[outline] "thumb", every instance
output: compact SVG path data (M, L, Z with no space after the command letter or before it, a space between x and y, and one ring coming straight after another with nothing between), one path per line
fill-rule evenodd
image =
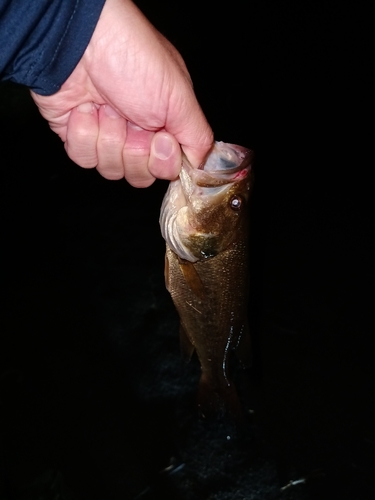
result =
M205 159L213 144L214 139L212 130L204 114L195 97L193 90L189 89L190 93L186 94L190 97L185 100L181 109L172 116L168 117L165 129L175 136L176 140L180 143L183 152L186 156L191 165L195 168L199 167Z
M204 146L196 147L182 146L182 150L190 163L194 168L198 168L205 160L211 149L213 145L213 137L211 136L207 141Z
M213 133L202 112L202 118L199 123L198 119L196 124L201 126L196 126L189 134L189 129L187 128L183 137L176 135L176 139L180 142L182 150L190 163L194 168L198 168L204 161L213 145Z
M181 150L180 145L174 136L165 131L160 131L155 133L150 146L150 155L148 165L149 172L156 178L161 179L173 180L179 175L181 167Z

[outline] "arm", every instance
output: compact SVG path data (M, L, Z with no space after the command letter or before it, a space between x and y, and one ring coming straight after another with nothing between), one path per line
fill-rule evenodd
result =
M139 187L149 186L156 178L174 179L178 174L181 162L180 145L192 164L197 167L210 148L213 140L212 132L195 97L190 78L185 65L179 53L147 20L130 0L106 0L92 36L80 60L57 92L50 96L44 95L34 87L32 95L42 114L49 122L51 127L63 140L69 156L82 167L96 167L103 176L113 179L124 177L133 185ZM75 43L72 36L71 45Z
M103 7L105 0L0 0L0 75L2 80L10 80L24 85L42 95L51 95L60 89L61 85L69 76L81 58L89 42Z

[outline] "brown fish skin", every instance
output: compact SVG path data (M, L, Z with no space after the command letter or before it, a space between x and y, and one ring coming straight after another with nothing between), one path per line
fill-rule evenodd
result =
M197 208L193 203L189 205L188 232L182 231L184 245L198 260L192 262L182 258L167 245L165 274L166 284L180 317L181 325L181 346L189 359L195 349L201 365L202 374L198 393L198 404L203 416L223 408L236 417L240 416L241 410L236 390L231 379L230 370L231 357L241 341L248 345L247 305L248 279L248 236L249 222L248 203L250 187L250 169L247 164L251 153L247 152L243 169L239 168L238 180L232 179L224 193L212 198L212 203L207 202ZM202 185L209 188L209 178Z

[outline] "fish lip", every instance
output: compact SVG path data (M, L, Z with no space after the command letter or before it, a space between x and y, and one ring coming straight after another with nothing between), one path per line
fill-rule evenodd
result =
M224 143L215 143L205 163L198 168L193 168L184 154L182 158L182 163L179 178L171 182L162 204L160 219L160 223L162 234L170 249L181 258L194 263L201 259L201 256L186 243L193 233L204 235L211 237L203 227L200 220L212 205L218 205L225 201L225 197L229 190L239 190L245 196L250 187L251 167L253 155L252 151L240 146Z
M225 172L233 172L243 168L247 168L250 165L253 158L253 151L244 147L232 144L225 144L226 148L230 149L235 152L238 156L243 154L243 158L242 162L232 169L226 169ZM221 142L215 142L206 157L207 158L210 156L216 146L224 143ZM204 160L198 168L198 170L205 170L206 162ZM210 172L214 172L216 173L225 171L221 169L215 169L213 170L209 170Z
M230 144L229 147L238 154L244 155L243 156L242 162L232 168L225 169L215 169L205 170L206 162L204 162L197 168L193 168L187 160L185 156L183 159L182 166L186 173L193 183L198 187L204 187L206 188L223 186L234 182L237 180L236 175L243 170L243 178L247 176L251 170L253 155L253 151L245 148ZM215 144L208 155L210 155L215 146ZM238 180L240 180L240 176L238 176Z

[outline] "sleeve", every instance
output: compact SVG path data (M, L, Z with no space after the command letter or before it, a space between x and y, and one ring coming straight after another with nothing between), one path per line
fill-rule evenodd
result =
M82 56L89 42L103 7L105 0L0 0L0 80L9 80L25 85L40 95L50 95L58 91L62 85L72 72Z

